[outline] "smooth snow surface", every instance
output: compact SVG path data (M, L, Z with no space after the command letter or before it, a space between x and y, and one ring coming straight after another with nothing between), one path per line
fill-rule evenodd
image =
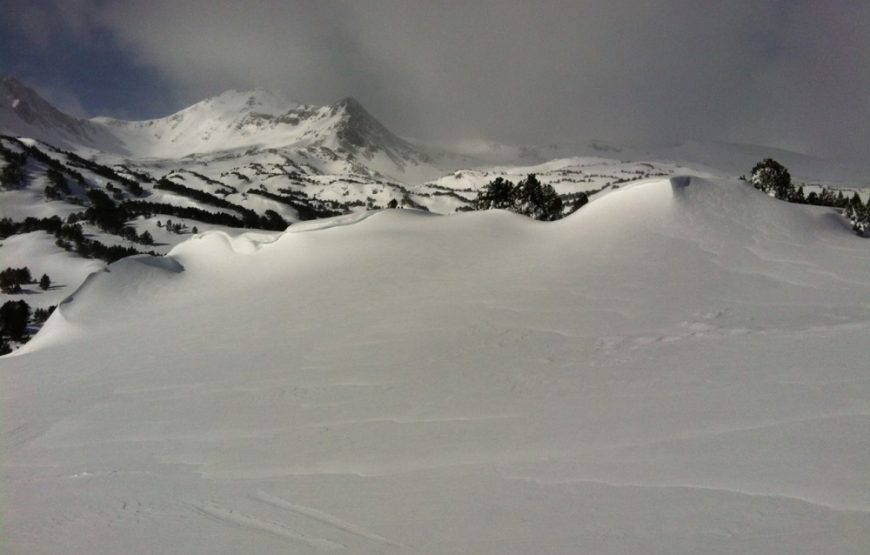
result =
M856 237L832 210L778 203L742 183L694 178L650 180L611 192L560 222L543 224L499 211L439 216L396 210L295 226L283 234L228 235L211 231L180 244L165 258L131 257L91 276L29 344L0 361L2 483L0 553L420 553L424 554L635 553L866 553L870 540L870 377L867 364L870 322L870 242Z

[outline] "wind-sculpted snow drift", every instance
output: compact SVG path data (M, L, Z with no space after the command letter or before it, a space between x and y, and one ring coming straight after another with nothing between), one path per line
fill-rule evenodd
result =
M51 319L39 337L0 364L3 553L492 553L862 553L870 542L868 334L870 261L867 243L817 208L779 203L738 182L689 178L649 181L614 191L560 222L542 223L497 211L438 217L397 210L252 236L205 233L179 245L162 261L126 260L91 278Z

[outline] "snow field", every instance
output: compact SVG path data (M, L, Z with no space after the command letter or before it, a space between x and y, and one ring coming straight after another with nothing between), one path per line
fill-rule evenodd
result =
M0 428L3 552L352 553L862 553L870 541L870 490L867 486L870 393L866 364L870 287L868 242L855 236L827 210L775 202L742 183L695 178L654 180L608 193L567 219L548 225L498 211L437 217L406 210L361 214L293 226L286 233L229 235L210 231L177 245L165 259L128 258L91 277L20 352L0 360Z

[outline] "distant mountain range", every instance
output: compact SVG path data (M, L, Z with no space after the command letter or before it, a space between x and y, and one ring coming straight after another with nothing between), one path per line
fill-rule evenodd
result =
M266 90L230 91L202 101L167 117L142 121L126 121L104 117L81 119L65 114L51 105L31 88L12 77L3 77L0 81L0 126L4 133L33 138L61 147L89 149L134 159L153 158L175 159L219 152L248 151L282 148L299 150L324 147L342 155L348 160L370 160L382 156L400 168L427 163L429 158L410 143L396 136L370 115L360 103L349 97L330 105L316 106L297 104Z
M800 180L824 183L850 190L867 184L870 172L861 167L765 147L702 142L652 148L634 148L592 141L576 146L513 146L485 140L460 142L446 147L423 144L397 136L350 96L326 106L301 105L268 90L230 91L202 101L166 117L142 121L127 121L104 117L84 119L71 116L54 107L29 86L10 76L0 78L0 159L3 181L0 185L0 217L14 222L55 217L80 225L83 235L103 244L164 254L195 230L243 228L278 229L305 220L395 206L446 214L468 209L480 188L496 177L516 181L533 172L568 202L583 194L590 197L636 180L686 173L732 177L745 173L761 158L776 157ZM101 192L117 205L122 222L110 226L84 214ZM145 231L154 239L153 245L139 240ZM78 249L77 253L93 257L94 249Z
M24 83L8 76L0 79L0 133L6 136L5 148L15 151L24 147L11 144L18 139L40 141L28 147L42 150L62 166L71 164L84 180L83 189L71 197L86 203L86 188L105 188L113 174L139 183L149 201L177 204L182 199L159 192L151 183L165 180L211 194L259 213L271 208L291 223L315 215L381 207L393 202L437 212L452 212L467 205L475 190L496 175L542 174L542 180L560 182L560 192L568 195L600 188L608 182L623 179L623 174L602 172L597 178L571 178L571 168L579 163L570 150L557 147L514 147L491 142L478 142L465 152L416 144L391 132L356 100L348 97L326 106L299 104L266 90L230 91L197 103L167 117L142 121L126 121L104 117L80 119L61 112ZM617 152L617 148L591 145L596 157ZM181 204L202 207L201 199L185 198ZM71 161L70 154L97 166L83 169L81 160ZM20 184L23 190L42 182ZM121 201L130 192L114 193ZM36 167L35 176L45 169ZM550 159L563 159L553 165Z

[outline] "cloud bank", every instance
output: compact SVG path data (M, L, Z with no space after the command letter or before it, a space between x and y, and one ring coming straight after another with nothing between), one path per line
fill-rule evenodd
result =
M151 0L145 3L114 0L61 0L18 12L35 48L52 40L37 11L51 12L67 35L84 44L97 32L110 33L131 64L158 73L180 106L227 89L262 87L279 90L300 101L320 104L353 94L389 127L412 137L440 140L482 137L513 143L573 143L592 138L638 144L664 144L695 138L766 144L822 154L860 155L870 149L870 3L863 2L757 1L702 2L677 0L661 2L612 1L608 2L510 0L419 2L390 0L298 1Z

